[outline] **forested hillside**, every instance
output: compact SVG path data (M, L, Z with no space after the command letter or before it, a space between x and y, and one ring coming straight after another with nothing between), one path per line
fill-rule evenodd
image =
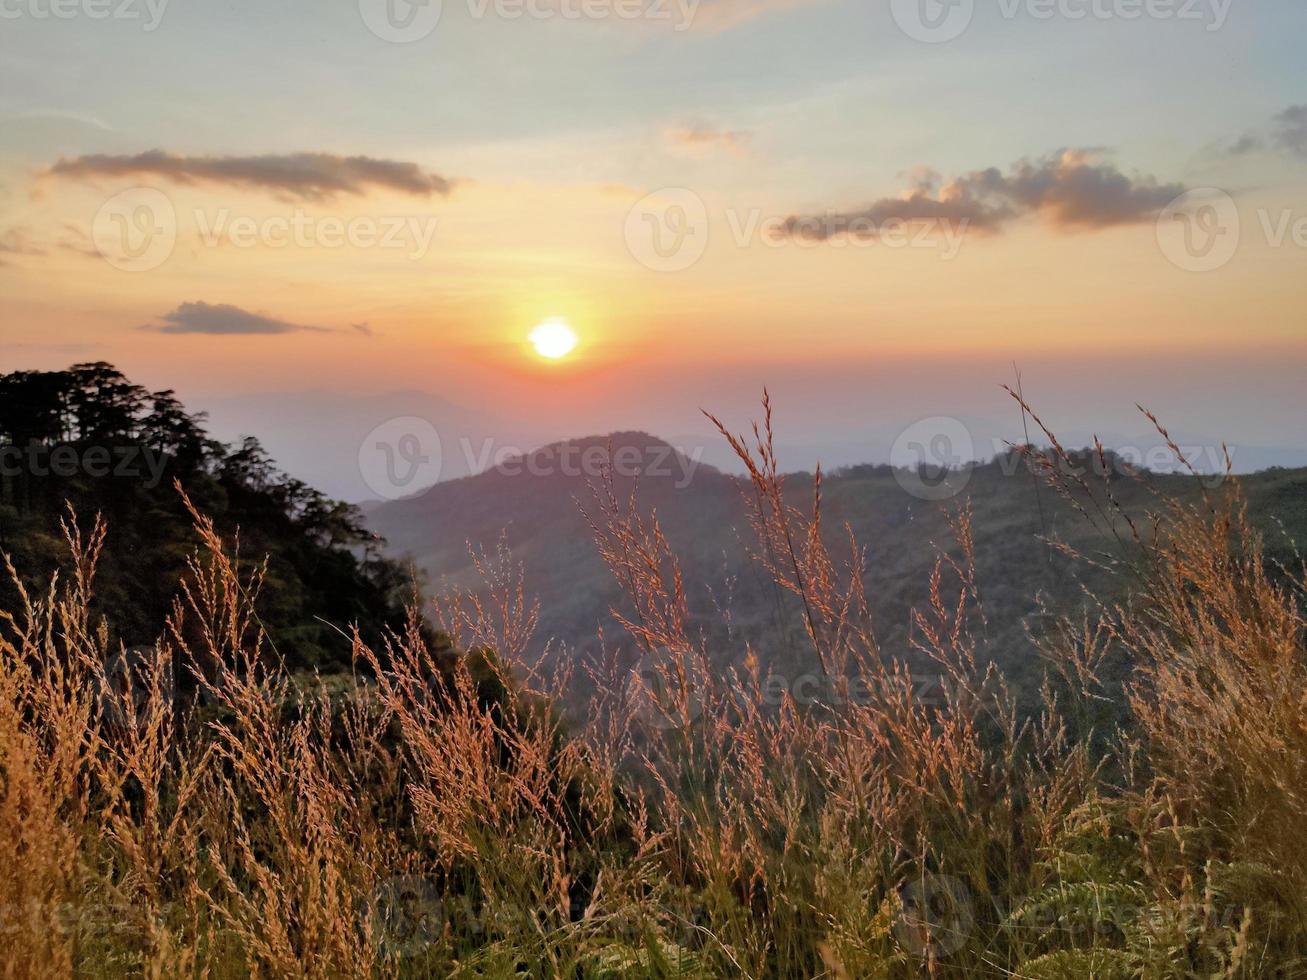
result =
M151 391L134 384L107 363L86 363L62 371L9 373L0 377L0 546L32 582L44 580L68 551L59 529L70 507L86 522L101 514L110 528L99 571L95 610L114 631L113 640L128 646L152 644L162 629L197 539L179 489L229 537L239 532L242 566L249 569L268 559L258 612L273 644L290 668L344 669L349 664L350 644L338 631L357 621L373 640L384 626L401 624L408 585L403 569L380 556L378 541L363 526L359 512L282 473L253 436L231 447L208 437L202 415L189 414L171 391ZM15 608L13 586L0 578L0 608Z

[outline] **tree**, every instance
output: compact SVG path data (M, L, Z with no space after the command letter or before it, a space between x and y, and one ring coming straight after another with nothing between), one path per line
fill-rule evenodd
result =
M355 623L375 642L385 628L402 629L408 577L400 566L380 557L377 540L365 529L361 512L281 472L254 436L230 447L208 437L202 414L189 414L171 389L153 392L132 383L109 363L95 362L50 372L16 372L0 376L0 449L6 452L0 488L0 544L37 578L52 570L64 551L58 524L67 503L84 516L101 513L111 531L99 578L99 609L128 646L153 642L171 608L172 592L158 584L185 579L187 557L198 542L175 485L180 484L226 538L239 537L246 562L268 560L266 595L259 615L287 666L329 669L349 664L350 644L336 632ZM10 599L11 584L0 583L0 599Z

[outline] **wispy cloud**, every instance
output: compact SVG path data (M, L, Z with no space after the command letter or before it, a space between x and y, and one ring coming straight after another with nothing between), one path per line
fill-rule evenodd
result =
M103 349L104 345L97 342L38 343L19 342L11 343L6 342L6 351L38 351L66 355L70 354L77 355L96 350Z
M700 0L693 17L693 28L704 32L715 33L728 30L761 16L821 2L821 0Z
M1009 223L1029 215L1038 215L1059 230L1085 231L1149 221L1186 188L1180 183L1161 184L1154 178L1127 175L1103 160L1101 150L1064 149L1037 161L1023 160L1013 164L1005 175L997 167L974 171L945 182L939 174L924 168L913 173L910 185L899 197L882 198L863 208L820 215L794 215L785 224L791 236L824 239L840 233L871 233L888 221L961 223L977 231L997 232Z
M1252 134L1246 134L1227 146L1223 152L1230 156L1242 156L1261 151L1265 147L1264 139Z
M145 325L140 329L165 334L253 335L276 335L300 332L331 333L327 328L300 324L252 313L231 304L211 304L203 302L186 302L161 317L159 323Z
M709 125L694 125L670 127L663 131L663 139L668 148L674 152L684 153L693 156L705 156L718 150L723 150L738 156L746 155L752 136L751 132L723 130Z
M1307 104L1292 106L1277 114L1273 120L1272 138L1275 146L1280 150L1299 156L1307 156Z
M65 251L86 258L103 259L103 255L95 248L89 235L79 227L66 221L63 226L63 233L58 243L59 247Z
M89 237L84 231L69 223L64 223L62 227L63 233L55 240L45 243L38 243L27 226L13 226L0 233L0 265L6 264L3 256L8 255L45 258L52 255L52 250L60 250L87 257L102 259L101 253L94 248Z
M42 256L48 253L45 248L36 244L32 239L30 229L24 226L13 226L0 233L0 254L27 256Z
M26 122L63 121L75 123L104 132L111 132L112 128L100 118L80 113L57 109L30 109L0 119L0 123L7 125Z
M1307 103L1291 106L1273 116L1268 126L1260 131L1246 134L1224 148L1224 154L1231 156L1240 156L1265 151L1269 149L1300 157L1307 157Z
M60 160L45 172L50 177L79 179L117 176L156 177L182 184L201 182L267 190L306 200L327 199L341 194L362 195L373 189L384 189L417 196L448 195L452 182L442 176L425 172L414 162L318 153L246 156L179 156L157 149L133 155L95 154Z

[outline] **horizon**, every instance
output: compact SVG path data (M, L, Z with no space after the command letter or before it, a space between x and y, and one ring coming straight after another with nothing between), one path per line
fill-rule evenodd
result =
M1137 402L1202 447L1234 446L1236 467L1307 463L1307 340L1302 329L1302 260L1307 251L1307 72L1291 41L1307 26L1307 12L1294 3L1153 5L1140 15L1117 3L958 3L937 20L908 3L796 0L780 3L591 4L433 3L391 22L381 0L271 10L246 1L219 11L176 2L133 0L106 17L75 4L57 18L25 0L5 14L0 47L0 370L56 369L76 360L107 360L149 388L170 388L232 433L247 422L233 402L279 400L304 422L269 439L290 446L315 439L312 392L383 401L420 390L546 441L635 427L696 445L711 439L700 408L746 423L765 385L780 407L789 466L884 461L896 435L925 417L962 420L982 446L1011 436L1020 416L1001 389L1019 367L1030 402L1060 430L1128 447L1146 433ZM554 323L563 347L547 353L534 332ZM340 63L368 80L344 85Z
M607 465L619 476L679 476L676 489L686 489L701 466L738 478L749 473L716 422L751 442L750 427L776 402L765 389L762 402L737 425L704 411L698 414L710 432L675 436L635 425L559 437L455 404L440 395L413 390L355 396L316 390L239 397L200 405L181 404L218 442L233 448L253 437L280 471L333 498L364 506L422 496L436 485L495 472L510 476L579 476L602 483ZM1107 430L1043 430L1040 419L1021 409L1013 391L1003 391L1017 415L1006 423L975 417L930 417L876 430L881 440L846 445L832 439L810 443L786 439L784 418L776 420L773 447L781 474L808 478L819 468L830 477L871 465L910 474L923 468L968 475L976 468L997 463L1006 476L1015 476L1022 446L1044 454L1053 449L1053 436L1070 454L1094 454L1098 445L1112 457L1115 474L1193 475L1203 478L1248 475L1270 470L1307 468L1307 455L1288 448L1229 445L1180 428L1161 431L1142 405L1135 410L1147 426L1127 436ZM557 465L538 471L531 458L562 449ZM619 451L577 463L571 450L604 449ZM622 470L619 456L629 448L639 457ZM967 483L950 480L948 499L959 495ZM101 362L69 366L75 368L116 368ZM25 453L22 446L1 447L10 455ZM315 439L303 436L310 424L318 431ZM675 465L668 464L668 452L675 452Z

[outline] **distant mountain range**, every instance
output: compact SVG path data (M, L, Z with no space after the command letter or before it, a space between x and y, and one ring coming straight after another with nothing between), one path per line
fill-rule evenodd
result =
M513 418L463 406L425 390L403 390L370 394L309 390L186 399L190 407L207 411L207 428L217 437L232 443L247 435L256 436L283 470L335 498L357 503L377 498L360 473L359 452L368 434L379 425L396 418L416 418L431 424L444 443L439 480L453 480L485 470L488 460L508 454L520 454L571 435L570 431L553 431L539 420ZM783 469L811 470L820 462L825 469L891 461L895 439L916 417L897 418L892 413L879 422L873 420L816 436L805 434L803 423L778 436L776 450ZM727 446L704 420L700 428L677 425L668 441L694 458L731 474L742 471ZM970 434L973 459L988 460L1022 437L1015 413L1008 419L964 415L956 419ZM1230 446L1236 473L1251 473L1274 466L1307 466L1307 448L1236 443ZM1156 431L1098 431L1103 444L1143 460L1165 446ZM1172 433L1181 446L1193 448L1199 470L1219 467L1220 440L1209 433L1177 431ZM1087 445L1095 433L1067 427L1059 434L1067 445Z
M411 498L365 507L367 524L387 539L391 554L412 561L434 589L443 581L463 587L477 586L467 548L493 549L502 538L526 567L527 589L542 599L540 635L575 651L594 650L600 628L610 644L624 639L609 610L624 607L620 590L598 556L583 509L593 508L597 473L562 464L609 452L628 463L613 480L619 499L634 492L643 512L653 511L682 560L691 606L709 644L720 648L722 662L737 658L746 640L773 663L790 672L811 669L794 602L773 589L748 556L751 542L740 478L677 453L668 443L644 433L626 432L551 445L489 472L438 484ZM1039 613L1041 598L1057 610L1072 611L1082 602L1085 588L1110 596L1119 586L1112 574L1052 551L1040 538L1051 535L1098 559L1117 547L1109 535L1094 530L1072 507L1044 488L1039 497L1030 471L1009 456L972 468L961 496L941 503L919 499L904 488L904 473L883 465L850 467L825 476L822 495L827 533L842 539L846 522L867 550L866 585L877 619L877 634L886 652L910 658L909 609L924 602L937 548L951 545L945 512L969 498L973 506L978 582L987 612L989 645L1018 683L1034 684L1038 665L1024 627ZM1255 514L1271 529L1270 550L1284 556L1290 547L1275 518L1301 539L1307 528L1307 470L1274 470L1241 479ZM1184 497L1198 494L1195 478L1145 473L1143 483L1118 478L1113 484L1125 507L1141 517L1157 503L1147 486ZM812 476L800 472L787 479L791 503L805 509L811 503ZM717 609L729 609L729 630Z

